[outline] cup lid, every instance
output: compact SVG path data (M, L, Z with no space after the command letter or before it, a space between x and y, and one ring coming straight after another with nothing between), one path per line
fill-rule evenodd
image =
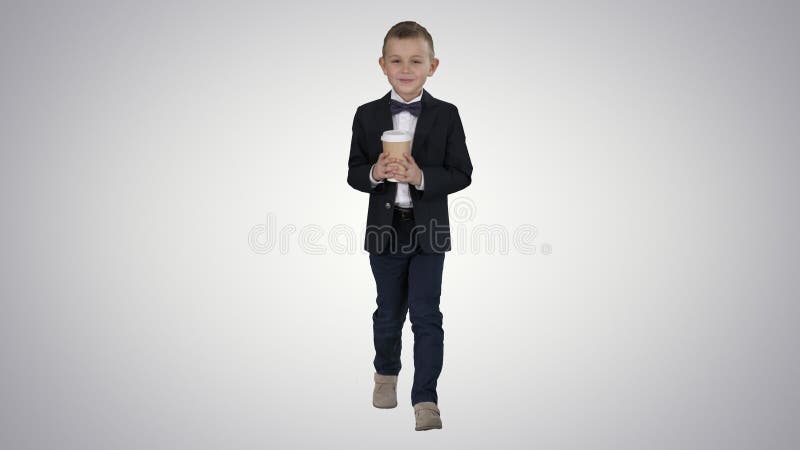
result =
M381 135L381 140L387 142L403 142L411 140L411 135L409 132L402 130L387 130Z

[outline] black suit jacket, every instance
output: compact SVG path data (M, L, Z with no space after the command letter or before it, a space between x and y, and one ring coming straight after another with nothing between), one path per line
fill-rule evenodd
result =
M413 142L412 155L424 175L423 191L409 184L409 191L414 208L415 224L413 234L425 253L441 253L451 250L447 195L463 189L471 184L472 166L465 141L465 134L456 105L435 98L423 89L421 112L418 117ZM390 105L391 91L381 98L358 107L353 122L347 182L354 189L370 194L364 248L369 253L381 253L388 250L388 241L392 228L393 209L398 183L385 181L372 188L369 178L369 172L382 151L381 135L384 131L394 129Z

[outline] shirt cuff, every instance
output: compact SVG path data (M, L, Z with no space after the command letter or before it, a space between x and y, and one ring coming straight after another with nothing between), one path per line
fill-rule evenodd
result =
M421 181L419 186L415 185L416 189L419 190L424 190L424 173L421 169L420 171L421 175Z
M373 187L377 186L379 184L384 182L384 180L378 181L375 180L372 176L372 172L376 164L373 164L369 171L369 179L372 186Z

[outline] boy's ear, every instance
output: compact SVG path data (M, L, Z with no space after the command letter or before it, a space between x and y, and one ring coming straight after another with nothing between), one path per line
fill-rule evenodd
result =
M386 72L384 64L384 60L383 56L380 56L378 61L380 66L384 73L385 75L386 73Z
M433 76L434 73L438 67L439 63L439 59L438 58L434 58L431 64L431 66L429 72L429 76Z

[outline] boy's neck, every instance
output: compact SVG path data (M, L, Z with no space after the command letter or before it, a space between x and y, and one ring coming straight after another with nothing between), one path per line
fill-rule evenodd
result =
M423 88L421 88L420 91L414 94L409 96L409 98L406 98L395 90L395 93L406 102L409 102L415 98L416 98L422 95Z

